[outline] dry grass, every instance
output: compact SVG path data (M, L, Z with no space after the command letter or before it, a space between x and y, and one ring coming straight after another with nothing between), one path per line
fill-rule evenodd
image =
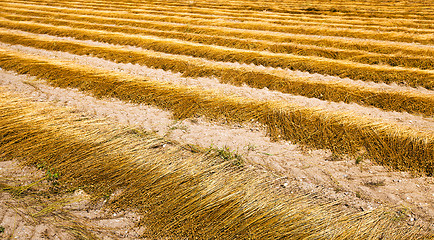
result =
M241 84L334 101L355 102L388 110L405 111L433 116L434 100L430 94L416 95L414 91L390 91L341 83L289 78L282 70L243 65L239 67L215 61L234 62L305 71L368 81L403 84L414 87L434 88L433 49L412 42L433 44L433 11L429 0L382 2L378 0L356 1L246 0L221 1L157 0L72 0L15 0L11 3L0 2L0 42L93 56L124 63L134 63L179 72L189 77L216 76L224 83ZM133 209L142 214L141 223L148 227L152 235L144 236L154 239L432 239L434 235L404 222L402 213L393 208L385 208L366 212L342 211L338 203L322 202L309 196L285 193L272 184L274 176L243 167L240 157L224 150L194 148L167 140L152 133L120 127L103 120L88 120L69 110L32 102L9 95L0 90L0 157L7 160L17 159L27 164L36 164L55 171L67 185L87 188L93 196L109 196L109 207L123 209ZM347 113L331 112L274 101L264 101L226 96L196 88L163 83L144 78L90 68L0 48L0 68L34 76L54 86L66 88L72 87L101 98L117 98L127 102L148 104L171 111L175 119L203 116L210 120L222 120L240 123L253 121L265 126L271 138L287 140L302 145L331 149L335 157L347 152L359 161L361 154L390 168L434 176L434 134ZM137 46L154 51L99 46L73 41L60 40L8 32L8 29L123 45ZM380 187L385 183L380 180L364 182L370 188Z
M244 50L227 48L193 43L189 42L130 34L126 34L106 31L100 31L49 25L30 22L21 22L5 20L0 20L0 26L13 29L18 29L37 33L71 37L84 40L91 40L116 44L131 45L162 52L173 54L180 54L206 58L217 61L236 62L259 65L292 69L351 78L368 81L391 83L404 83L412 87L421 86L431 90L434 86L434 74L432 71L424 70L397 68L382 66L377 66L353 63L353 62L321 58L292 55L277 54Z
M0 41L12 44L18 44L45 49L72 53L82 55L90 55L117 62L128 63L135 63L151 67L183 73L184 76L197 77L202 77L215 76L220 78L223 82L240 85L244 83L252 87L261 88L267 87L271 90L276 90L281 92L295 94L338 102L342 101L348 103L355 102L361 104L373 106L387 110L402 111L406 111L412 113L419 113L429 116L434 115L434 96L402 91L383 91L333 82L311 81L304 79L290 78L276 70L274 73L266 70L254 70L247 68L236 68L220 64L213 64L205 62L197 61L180 56L166 56L150 52L127 50L122 48L114 47L94 46L78 42L56 40L54 45L51 39L39 37L32 37L28 35L10 33L4 30L0 29Z
M319 18L326 16L347 19L361 19L369 21L369 18L377 20L378 19L389 21L403 22L405 24L413 24L412 26L420 22L428 22L434 20L428 16L433 11L427 11L428 7L432 3L427 0L424 3L420 2L414 2L394 1L395 6L384 6L383 3L375 0L368 3L364 2L347 1L345 4L342 1L329 4L322 2L315 7L309 7L309 3L303 1L299 2L291 1L280 1L283 3L278 3L275 1L256 1L255 6L252 8L250 3L243 1L220 2L216 4L204 1L130 1L126 2L112 1L108 4L104 2L68 1L50 1L50 5L59 6L64 6L65 3L76 8L99 9L112 11L120 8L124 9L133 10L146 8L157 9L168 9L172 11L189 11L195 13L202 13L209 14L208 8L213 8L214 12L236 15L241 14L247 14L257 16L263 18L267 17L276 18L300 17L301 14ZM292 10L275 9L279 5L284 8L289 8ZM45 3L45 1L31 1L38 3ZM26 3L30 1L13 1ZM388 13L384 17L380 13ZM414 12L415 8L419 12ZM343 5L345 9L341 9Z
M142 223L149 227L153 239L168 237L179 239L286 239L290 238L303 239L428 239L433 236L423 232L417 227L409 227L398 220L400 216L389 209L383 209L357 213L339 210L333 203L319 203L305 196L282 194L267 182L271 177L250 170L232 166L230 162L222 162L215 154L202 152L195 153L185 150L179 145L172 143L164 149L151 147L156 143L166 141L152 134L130 129L119 128L103 121L92 121L83 119L65 109L53 108L41 103L32 103L1 92L0 97L0 148L2 159L19 159L28 164L43 164L51 167L59 173L62 180L73 186L85 186L95 195L107 194L118 190L116 197L110 199L110 206L114 208L133 209L143 214Z
M340 27L339 28L331 26L331 27L322 25L312 26L306 25L301 23L297 24L294 23L286 26L278 24L263 22L251 22L247 21L239 22L227 22L204 19L189 19L184 17L155 15L145 14L141 14L140 18L147 20L162 21L189 24L195 24L207 26L216 26L240 29L255 30L280 32L296 34L321 35L326 36L332 36L347 37L368 39L381 40L407 42L415 42L423 44L434 44L434 34L430 33L426 34L418 33L419 34L400 32L383 32L378 30L356 29ZM59 10L63 12L68 10Z
M236 38L236 34L227 36L223 36L225 32L230 33L226 28L204 26L188 24L188 26L164 22L128 19L87 15L77 14L41 11L29 10L13 8L4 8L10 13L15 13L6 17L10 19L23 20L33 20L41 23L79 27L83 26L84 28L107 30L101 24L120 25L116 27L112 25L112 30L134 34L150 35L167 38L172 38L205 44L260 51L268 51L276 53L288 53L306 56L315 56L341 60L348 60L360 63L371 64L384 64L392 66L398 66L423 69L434 69L434 58L425 56L418 56L399 54L381 54L358 50L350 50L324 47L312 45L305 45L297 43L280 42L265 40L246 39ZM29 14L38 17L36 18L30 17Z
M129 76L87 68L47 59L37 58L10 51L0 50L0 66L7 70L12 70L22 74L29 74L46 80L54 86L63 87L72 87L89 92L98 97L114 97L125 101L150 104L162 108L171 110L176 118L186 118L192 116L205 116L210 119L224 119L235 122L256 121L266 126L270 135L274 138L280 138L320 148L328 148L335 152L344 152L356 154L362 149L366 151L369 157L378 163L401 170L416 171L431 176L434 172L434 140L432 134L419 132L391 124L381 123L347 114L326 112L280 102L258 101L247 99L221 96L211 91L205 91L187 87L161 83L142 78L133 78Z
M204 33L213 35L243 38L259 39L283 43L291 42L301 44L315 45L325 47L331 47L352 50L360 50L370 52L375 52L385 54L392 54L398 52L405 54L434 56L434 52L426 49L421 49L417 46L396 46L389 43L380 43L366 39L362 41L354 39L351 42L346 39L332 38L318 38L314 36L297 35L286 35L276 32L249 30L244 29L228 28L213 26L202 26L192 23L188 23L187 30L183 31L185 32ZM135 15L112 12L89 11L88 14L92 16L80 15L83 13L77 14L77 11L65 9L58 9L60 10L56 13L61 12L63 16L67 13L81 18L82 20L93 16L111 18L116 17L119 22L115 24L117 25L121 23L129 25L134 23L134 26L142 26L141 24L135 25L142 21L156 22L146 18L141 17L143 14ZM26 12L26 16L30 13L44 16L40 11L32 10L18 10ZM174 24L166 23L168 25L168 29L177 29ZM50 14L49 12L43 11L43 13ZM12 10L18 11L17 7ZM32 8L38 8L36 5ZM152 26L151 22L148 27ZM87 10L81 10L85 12ZM186 27L181 25L180 27Z

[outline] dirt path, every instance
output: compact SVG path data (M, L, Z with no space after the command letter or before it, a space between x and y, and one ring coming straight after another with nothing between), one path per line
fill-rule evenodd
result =
M230 125L223 123L209 122L202 119L189 119L181 121L172 121L170 112L164 111L150 106L130 104L111 99L99 100L75 90L54 88L33 78L8 72L0 71L0 85L7 89L38 101L48 101L61 106L68 106L76 108L82 113L91 117L104 117L121 124L154 131L171 139L204 147L227 148L242 155L247 164L259 165L275 173L280 176L281 186L295 191L299 191L316 195L327 200L341 200L345 206L364 210L375 208L384 205L393 205L402 206L408 209L409 224L416 222L424 222L434 227L434 178L424 177L415 177L408 173L402 172L392 172L385 168L372 163L367 159L354 159L344 156L333 156L329 151L311 149L292 144L288 142L272 142L266 135L266 131L259 126L249 125Z

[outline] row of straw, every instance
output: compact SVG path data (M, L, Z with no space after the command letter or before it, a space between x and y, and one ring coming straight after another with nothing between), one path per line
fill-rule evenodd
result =
M110 11L127 10L132 13L137 14L152 13L160 13L165 16L170 15L195 17L197 16L208 19L215 19L220 17L225 19L240 20L246 19L251 20L268 21L284 25L288 25L294 21L303 21L310 24L326 24L327 26L340 25L344 24L348 27L352 26L356 27L376 30L377 29L388 31L392 31L417 32L431 29L431 23L413 19L398 19L395 21L389 18L373 18L353 17L347 18L340 16L311 14L306 11L303 15L297 14L292 14L279 15L275 13L267 12L244 11L225 9L219 9L215 8L211 11L207 8L198 8L191 6L187 7L173 6L166 4L159 4L154 1L151 3L138 2L132 3L110 1L110 3L105 2L73 1L50 1L49 5L53 7L65 7L78 9L83 12L90 9L95 10L105 10ZM34 7L38 4L46 5L47 3L43 1L14 1L13 6L23 2L22 6L26 6L30 4ZM13 5L10 1L7 5ZM310 21L306 22L307 18Z
M111 46L97 46L71 41L57 39L53 42L51 38L36 37L26 34L11 33L4 29L0 29L0 41L4 43L17 44L49 50L61 51L81 55L90 55L121 63L132 63L175 72L179 72L188 77L207 77L214 76L219 78L221 82L239 85L246 84L252 87L259 88L266 88L277 91L338 102L342 101L348 103L354 102L369 106L374 106L385 110L404 111L412 113L418 113L428 116L434 116L434 96L420 93L401 91L384 91L329 81L312 81L302 78L288 77L278 71L260 70L243 67L236 68L223 64L216 64L194 60L180 56L158 54L150 52L134 50Z
M413 3L411 5L405 4L399 7L387 8L390 10L378 11L379 9L383 9L383 6L377 4L373 4L374 10L370 9L363 9L372 5L367 5L366 2L361 3L350 2L346 9L342 9L342 2L339 2L338 5L333 5L322 3L317 8L313 7L308 7L305 2L298 2L295 6L293 1L284 1L283 5L275 1L255 1L255 3L248 1L232 1L228 3L224 2L212 3L208 1L197 1L193 2L189 1L146 1L155 5L164 5L178 7L203 8L208 8L237 11L270 12L276 14L289 14L298 15L303 14L320 15L320 16L325 14L334 16L374 18L409 19L426 20L424 21L434 20L434 18L429 15L430 10L427 11L426 5L431 3L427 1L421 4ZM418 8L421 12L414 13L413 10L410 14L402 9L406 9ZM143 4L144 1L127 1L130 3Z
M108 200L108 206L115 209L132 210L141 213L140 224L145 226L149 235L142 236L152 239L325 239L429 239L432 235L416 227L410 227L396 220L401 216L388 209L382 209L358 213L339 210L334 203L321 203L304 196L279 192L270 182L272 177L250 170L234 166L220 159L212 152L191 152L176 143L172 143L153 134L131 129L120 128L104 121L86 120L74 114L69 110L54 108L42 103L34 103L0 92L0 155L2 160L18 159L27 164L42 165L60 175L62 181L67 182L69 187L80 187L97 196L106 195L116 191Z
M239 1L237 2L233 1L225 4L221 2L217 4L206 1L195 1L194 4L188 1L181 2L177 1L168 2L167 1L154 3L157 4L164 4L174 6L189 7L193 6L196 7L221 9L242 10L261 12L268 12L286 14L312 14L321 15L325 14L330 15L350 17L379 18L415 19L419 20L432 21L434 17L430 16L431 10L426 11L426 5L432 4L430 1L419 4L411 5L421 12L415 13L411 10L408 12L401 10L404 8L395 9L388 11L378 11L379 6L374 3L374 8L363 9L367 6L366 2L360 3L354 7L355 3L350 1L350 6L346 6L346 9L342 9L341 3L334 5L329 5L329 7L325 7L323 2L318 8L312 7L307 7L304 1L295 6L291 6L291 2L286 1L282 4L275 1L268 1L262 2L258 1L254 2L248 1Z
M434 136L430 133L423 133L401 126L378 122L365 118L355 116L350 113L334 113L311 108L307 108L276 101L263 101L219 95L210 90L202 90L192 87L174 85L157 82L144 78L135 78L130 76L68 64L38 57L33 57L12 51L0 50L0 67L23 74L28 74L45 80L52 85L65 88L72 87L92 94L98 97L111 97L120 99L127 102L151 104L161 108L171 110L175 118L186 118L196 116L204 116L210 119L223 119L234 122L246 122L255 121L265 126L273 139L282 139L313 146L319 148L328 148L335 152L343 152L357 154L363 151L372 159L380 164L400 170L416 171L432 177L434 170Z
M218 6L213 7L212 11L208 8L197 7L192 5L188 6L170 6L170 4L162 4L154 1L145 3L143 1L134 3L116 2L116 7L113 6L114 2L112 1L110 7L106 4L100 3L98 4L79 1L72 7L80 8L87 4L91 6L97 6L97 9L116 10L120 8L127 9L134 13L142 13L143 11L156 10L162 12L190 13L208 15L216 15L214 14L236 17L253 17L262 20L306 20L307 18L311 21L317 20L317 22L332 23L342 23L355 24L363 26L369 25L374 26L394 26L392 27L403 26L413 28L421 28L430 29L430 21L427 21L415 19L405 19L401 18L393 19L389 18L357 17L350 17L325 14L321 15L304 11L302 14L298 13L292 13L282 14L270 12L233 9L228 8L224 9L218 8Z
M325 14L334 16L374 18L394 18L406 20L411 19L415 19L422 20L429 19L433 20L428 13L432 12L426 8L427 2L424 4L415 3L400 5L396 5L386 7L383 5L373 4L375 11L363 9L366 7L370 7L372 5L367 5L366 2L349 2L350 9L342 9L342 2L340 2L336 5L329 3L322 3L315 8L306 7L305 2L283 1L284 5L274 1L257 1L254 3L250 1L232 1L228 4L223 2L218 2L217 4L206 1L197 1L193 2L187 1L128 1L123 6L135 4L140 6L146 2L150 4L177 7L202 8L204 9L211 8L221 10L264 12L269 13L286 15L289 14L297 15L304 14L308 14L320 16ZM408 14L404 9L409 9L418 8L420 12ZM102 3L93 3L94 6L100 7ZM378 12L379 9L383 9L384 11Z
M280 42L261 40L244 39L231 36L222 36L220 32L226 30L223 28L218 28L195 25L182 25L165 22L111 18L106 17L74 14L66 14L57 12L52 12L29 10L10 8L3 8L10 13L13 13L18 20L35 20L42 23L78 27L82 26L86 28L106 30L103 26L93 24L102 24L123 25L121 26L112 26L111 30L134 34L150 35L160 37L177 39L205 44L259 51L268 51L276 53L288 53L306 56L315 56L341 60L349 60L355 62L367 64L384 64L392 66L398 66L423 69L434 69L434 58L421 55L417 56L400 54L397 55L372 53L359 50L349 50L333 48L328 48L312 45L306 45L294 43ZM49 19L29 18L29 13L33 16L46 18L50 15ZM27 16L23 19L23 15Z
M108 5L100 5L95 9L91 3L89 7L90 7L96 10L103 10L115 11L121 9L128 9L131 13L147 15L150 14L157 14L169 17L169 16L186 17L194 19L221 20L232 21L267 22L285 26L290 25L301 25L333 27L339 27L355 29L377 30L383 32L421 33L419 34L433 33L433 31L428 24L424 24L422 23L413 27L393 25L383 24L384 20L379 22L358 20L354 18L350 20L342 19L333 16L313 17L308 14L301 16L291 15L281 16L260 14L241 12L236 13L214 9L211 13L208 9L192 9L190 13L184 8L172 8L160 5L141 5L140 7L131 4L125 5L118 5L115 7L108 7ZM73 9L77 8L87 14L86 8L80 8L84 5L73 5L68 8ZM405 21L402 25L406 25Z
M276 32L249 30L243 29L229 28L214 26L202 26L190 23L187 24L191 27L187 32L203 33L215 35L224 35L224 36L249 38L266 40L283 43L290 42L301 44L305 44L354 50L361 50L370 52L374 52L386 54L392 54L398 52L405 54L416 55L424 55L433 56L433 51L428 49L421 49L420 47L408 45L402 46L388 43L366 40L363 41L355 39L351 42L346 39L329 37L317 39L319 38L316 36L303 35L297 34L293 35L284 34ZM73 14L86 14L101 17L106 17L111 18L115 17L121 20L127 21L129 19L130 21L135 20L143 21L156 20L155 18L147 18L146 15L140 14L135 15L116 12L93 11L85 10L78 11L73 9L67 9L63 8L59 9L32 6L32 12L35 12L37 8L41 11L51 11ZM1 4L7 6L9 4Z
M350 78L360 80L390 83L394 82L415 87L421 86L432 90L434 86L434 73L428 70L406 69L382 66L377 66L361 64L345 61L303 56L277 54L228 48L167 39L163 39L155 37L143 36L136 34L126 34L106 31L58 26L29 22L24 22L12 21L4 19L0 21L0 27L22 30L34 33L47 34L65 37L72 37L83 40L90 40L115 44L130 45L141 47L152 50L166 53L188 55L195 57L201 57L216 61L231 62L236 62L297 70L306 71L313 73L318 73ZM110 29L112 26L104 26L104 28ZM83 27L84 23L79 25Z
M293 24L285 26L278 24L263 22L240 22L218 21L203 19L195 19L182 17L153 15L149 14L150 15L141 15L142 18L148 18L154 20L187 24L207 25L242 29L281 32L287 33L300 34L346 37L380 40L407 42L415 42L423 44L434 44L434 34L416 34L400 32L383 32L375 30L344 28L329 27L321 25L316 26L312 26L301 24Z

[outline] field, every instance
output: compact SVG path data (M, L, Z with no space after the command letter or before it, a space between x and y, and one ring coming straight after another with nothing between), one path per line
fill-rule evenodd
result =
M427 0L410 1L282 0L185 1L83 0L13 0L0 2L0 203L0 238L99 239L434 239L434 4Z

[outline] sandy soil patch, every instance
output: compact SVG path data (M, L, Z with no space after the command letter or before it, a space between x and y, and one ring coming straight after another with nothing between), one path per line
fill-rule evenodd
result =
M62 189L51 180L39 181L48 175L47 173L34 167L21 166L17 161L4 161L0 160L0 239L60 239L64 240L75 239L137 239L146 232L146 228L135 226L140 217L132 212L112 212L105 208L105 200L101 199L94 202L90 202L90 196L80 189ZM16 193L20 186L24 191ZM29 187L25 188L34 182L39 182Z

